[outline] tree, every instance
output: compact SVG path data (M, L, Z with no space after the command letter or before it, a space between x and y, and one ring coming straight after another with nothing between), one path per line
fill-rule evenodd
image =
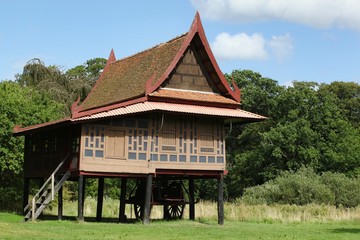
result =
M35 88L40 91L49 93L52 98L65 106L63 111L65 115L70 115L70 109L73 102L79 97L83 100L88 94L100 75L101 71L105 65L107 59L101 58L95 58L87 61L85 64L77 66L64 73L58 66L47 66L39 59L31 59L24 67L23 73L16 76L16 80L20 85Z
M88 60L83 64L70 69L64 74L71 80L72 86L82 101L85 98L92 88L99 77L107 61L105 58L94 58L89 60Z
M0 82L0 169L0 182L5 184L0 185L0 208L14 207L13 204L21 198L22 187L23 155L24 141L23 137L14 137L12 133L14 126L19 125L26 126L39 123L46 122L50 120L57 119L62 116L61 110L63 106L57 102L53 101L49 95L44 93L40 93L33 88L23 87L16 83L8 81Z
M324 84L319 87L328 94L335 94L337 98L337 104L342 112L353 125L360 127L360 85L356 83L352 82L334 82L330 84Z
M246 187L255 185L263 182L263 178L260 174L262 171L261 158L257 154L257 150L261 142L261 133L268 131L275 123L271 117L272 113L276 107L276 101L285 88L278 85L277 81L264 77L259 73L248 70L234 70L231 75L225 75L229 82L233 80L241 90L241 108L270 118L265 122L240 125L234 125L232 129L228 128L228 135L226 136L227 156L227 168L229 173L225 179L228 194L230 199L236 198L242 194L242 190Z
M259 74L248 70L234 71L232 76L241 89L242 95L242 108L253 112L263 114L269 118L264 122L235 126L227 137L228 154L227 159L229 174L225 180L230 200L241 195L244 188L251 186L258 185L275 178L284 171L295 171L303 166L312 167L319 173L326 171L345 173L351 175L360 172L360 137L358 123L355 119L360 108L356 108L357 99L356 86L350 87L346 84L335 83L336 89L333 85L319 84L312 82L294 82L292 87L279 87L276 81L263 77ZM352 107L345 106L341 107L341 103L345 105L349 102L353 103ZM339 91L341 85L343 90Z

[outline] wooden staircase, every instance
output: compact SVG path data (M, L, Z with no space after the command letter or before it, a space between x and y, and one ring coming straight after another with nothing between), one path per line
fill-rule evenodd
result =
M69 156L69 154L67 154L54 171L51 175L46 181L37 193L32 199L32 200L24 209L24 216L25 214L24 220L26 221L30 220L35 221L40 215L49 203L54 200L55 195L64 184L66 180L71 176L70 170L65 173L60 174L59 171Z

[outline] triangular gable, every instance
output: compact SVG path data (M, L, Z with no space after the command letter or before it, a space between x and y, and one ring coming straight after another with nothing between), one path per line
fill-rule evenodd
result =
M169 79L164 82L161 86L163 88L168 88L175 89L196 91L214 93L219 93L219 91L214 83L208 75L206 71L202 65L195 55L199 55L195 50L189 47L186 52L184 56L180 61L180 62Z
M199 13L197 12L194 20L191 26L189 31L186 36L178 52L170 65L160 79L156 83L152 79L147 82L146 89L146 93L148 94L155 91L157 89L165 82L180 62L183 57L186 53L190 46L195 47L196 50L199 51L202 56L208 60L206 64L210 76L221 93L222 94L233 99L239 103L240 103L240 90L234 82L232 83L233 89L229 85L219 67L211 50L210 46L208 42L201 22Z

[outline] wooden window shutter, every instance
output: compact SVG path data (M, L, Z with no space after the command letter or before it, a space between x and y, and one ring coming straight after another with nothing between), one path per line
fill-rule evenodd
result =
M106 148L106 157L113 158L125 158L125 131L121 130L109 130L107 131Z
M167 151L176 151L176 120L174 119L166 119L163 124L162 131L162 150Z
M200 148L200 152L207 153L214 153L215 149L214 150L215 145L214 136L214 124L211 122L206 122L208 123L202 122L204 123L199 124L199 138Z

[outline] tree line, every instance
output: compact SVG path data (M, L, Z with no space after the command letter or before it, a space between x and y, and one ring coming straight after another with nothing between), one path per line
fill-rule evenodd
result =
M250 70L235 70L231 73L224 76L231 82L232 78L241 90L241 108L268 117L267 121L228 127L226 137L228 174L225 179L226 187L226 199L233 200L240 198L244 193L245 189L272 181L286 172L295 172L302 168L309 168L319 175L326 172L343 174L347 177L354 178L360 174L360 85L353 82L334 82L327 84L323 83L294 81L292 86L280 86L277 81ZM60 118L69 115L71 105L79 96L84 99L99 76L106 62L105 58L94 58L65 72L56 66L47 66L39 59L33 59L26 64L22 73L16 75L15 81L0 81L0 207L8 206L9 199L15 199L20 203L22 188L23 138L12 137L12 130L15 125L30 125ZM204 199L213 199L216 185L208 181L197 181L198 196ZM92 190L89 195L96 195L96 191ZM110 185L117 185L113 180Z

